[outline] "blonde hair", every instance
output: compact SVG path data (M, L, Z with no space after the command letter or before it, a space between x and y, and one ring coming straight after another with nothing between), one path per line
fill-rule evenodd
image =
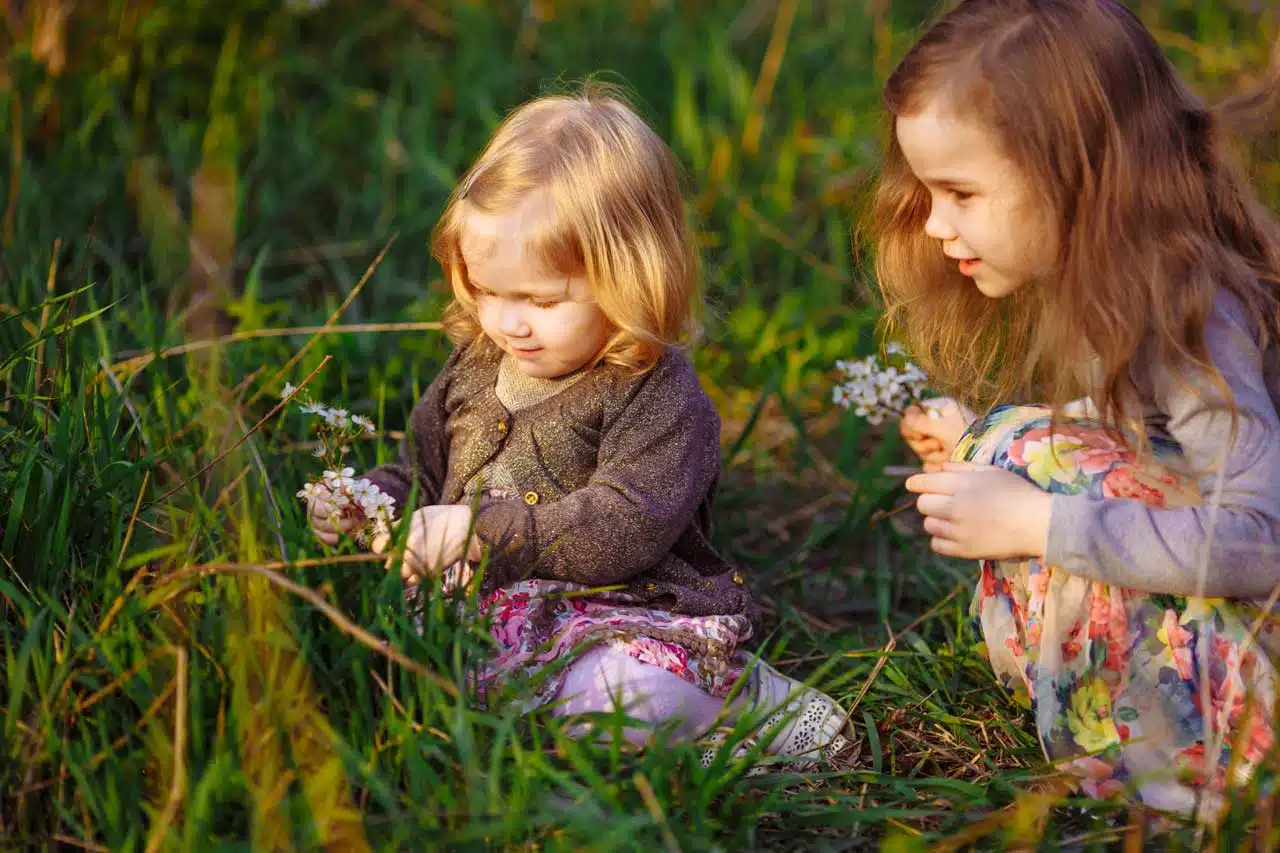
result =
M551 215L526 236L526 251L548 271L568 276L585 275L592 296L614 331L597 359L640 372L654 366L666 345L690 344L698 334L701 299L698 257L687 222L678 164L669 148L614 88L592 81L575 93L543 96L520 106L504 120L450 198L432 236L432 253L441 265L454 297L443 318L447 335L459 345L482 337L475 294L460 247L469 210L499 214L513 209L533 192L545 193Z
M1228 119L1274 106L1277 68L1258 94L1211 111L1182 82L1156 42L1134 14L1114 0L965 0L937 21L903 59L886 84L884 98L890 117L909 115L940 95L988 128L1047 204L1061 247L1055 274L996 303L981 294L923 231L931 206L928 190L914 177L895 138L891 140L878 191L875 216L876 270L891 331L904 332L914 354L938 385L978 408L1022 394L1039 394L1056 404L1088 393L1108 424L1120 427L1133 392L1128 367L1148 341L1157 360L1205 369L1231 398L1207 352L1203 331L1219 288L1237 295L1260 324L1264 346L1280 332L1280 229L1232 165L1223 131ZM1081 375L1080 366L1096 359L1100 379Z

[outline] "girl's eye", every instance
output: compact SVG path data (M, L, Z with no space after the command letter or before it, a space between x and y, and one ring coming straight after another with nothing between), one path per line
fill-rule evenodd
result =
M554 307L559 304L559 302L553 301L544 301L532 300L531 303L535 308L544 309L549 309Z
M974 195L970 192L959 190L952 190L951 194L954 200L959 203L962 203L969 200Z

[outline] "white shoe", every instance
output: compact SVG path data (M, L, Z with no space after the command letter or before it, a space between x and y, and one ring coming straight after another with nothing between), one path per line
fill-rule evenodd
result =
M765 749L767 754L788 757L796 768L811 769L823 760L830 764L837 764L854 745L848 726L847 713L832 699L823 693L786 676L764 661L758 661L756 709L776 708L759 728L761 738L772 738Z
M816 769L821 762L837 768L849 766L856 757L857 751L848 726L846 712L830 697L783 675L767 663L759 660L753 673L755 694L752 710L775 709L753 734L734 749L733 758L743 758L762 740L769 741L762 752L767 755L788 759L778 763L785 769L802 772ZM725 729L719 729L704 740L707 745L701 757L702 767L709 767L726 741ZM758 766L751 769L748 776L766 772L766 767Z

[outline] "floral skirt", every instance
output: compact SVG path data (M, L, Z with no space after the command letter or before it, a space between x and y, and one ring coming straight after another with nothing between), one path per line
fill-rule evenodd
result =
M1133 789L1149 807L1186 814L1217 815L1229 788L1247 781L1261 763L1274 764L1276 671L1280 632L1261 602L1150 594L1070 575L1060 568L1031 561L984 561L973 605L997 679L1033 710L1039 739L1047 757L1082 777L1085 794L1102 798ZM1199 490L1182 468L1177 445L1152 439L1152 452L1140 461L1131 448L1087 419L1060 417L1051 433L1049 408L1002 406L974 424L955 450L955 460L992 464L1013 471L1049 492L1086 495L1095 499L1131 498L1167 508L1200 502Z
M555 699L564 681L568 656L597 643L607 643L641 662L662 668L718 698L726 697L747 668L750 658L740 647L753 633L747 616L686 616L639 606L636 598L621 592L593 590L577 584L537 579L524 581L496 590L481 602L482 613L488 617L496 652L482 664L472 687L482 702L499 683L514 677L528 678L533 692L517 701L526 711Z

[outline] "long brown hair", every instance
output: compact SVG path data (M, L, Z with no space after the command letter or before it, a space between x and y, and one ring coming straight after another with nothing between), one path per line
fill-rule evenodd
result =
M526 237L527 249L547 270L570 276L585 274L591 294L615 331L599 358L638 372L653 366L667 344L688 344L697 336L702 305L698 256L687 220L679 167L674 154L627 102L620 89L592 80L575 91L543 96L522 105L507 116L451 196L432 236L432 249L455 296L445 315L445 331L455 343L468 343L481 335L476 299L460 247L469 211L501 213L514 208L532 192L545 193L552 214Z
M1260 326L1263 346L1280 335L1280 229L1231 161L1223 127L1273 105L1280 86L1280 62L1258 93L1211 110L1183 83L1151 35L1134 14L1114 0L966 0L935 22L895 69L885 86L884 101L891 118L914 113L936 97L987 126L1055 216L1060 248L1055 275L996 302L986 298L944 257L940 243L923 233L930 210L930 194L912 173L895 138L890 141L873 217L877 275L891 332L901 333L935 384L977 408L1031 393L1054 404L1089 394L1109 425L1120 426L1134 390L1127 369L1141 347L1162 362L1203 368L1226 390L1207 353L1203 330L1219 287L1238 295Z

